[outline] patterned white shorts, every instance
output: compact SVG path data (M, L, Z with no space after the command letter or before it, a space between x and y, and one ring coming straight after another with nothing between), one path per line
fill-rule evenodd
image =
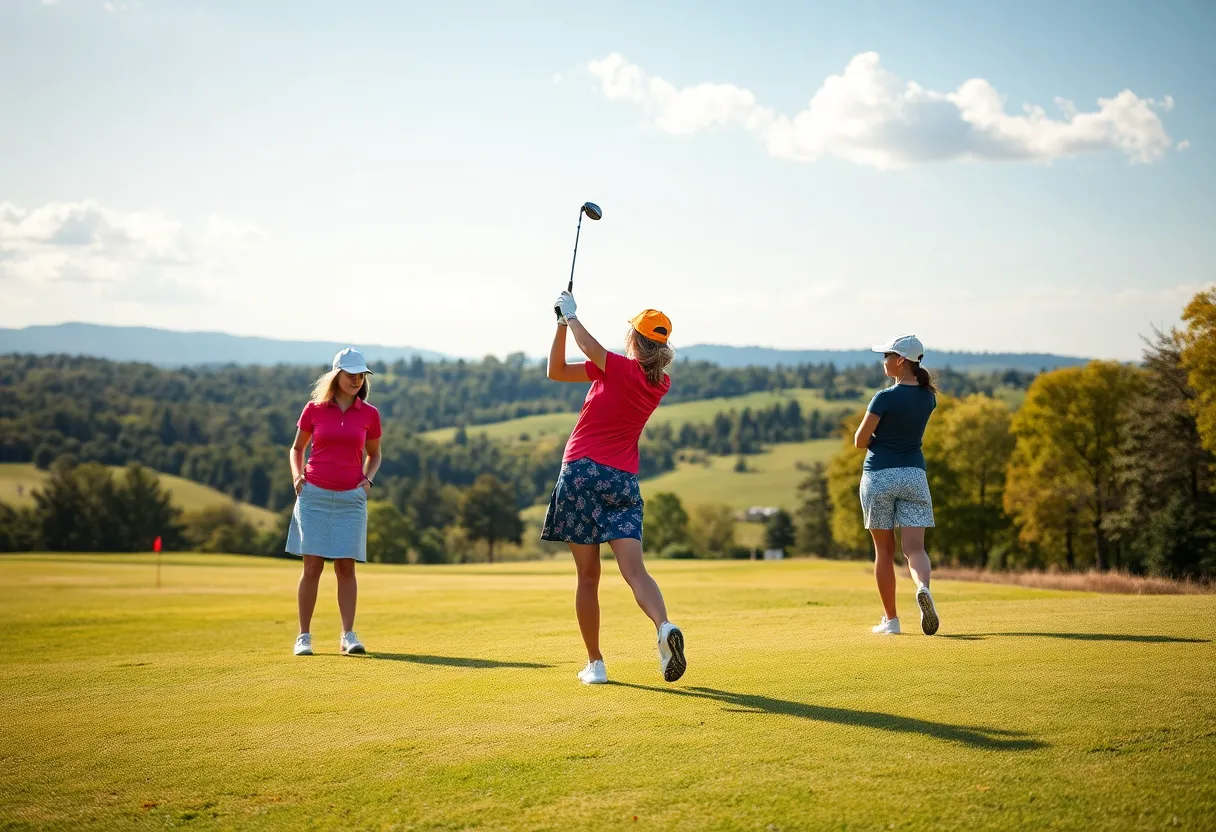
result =
M935 526L931 496L925 471L914 466L863 472L860 485L860 495L866 529L892 529L897 527L930 528Z

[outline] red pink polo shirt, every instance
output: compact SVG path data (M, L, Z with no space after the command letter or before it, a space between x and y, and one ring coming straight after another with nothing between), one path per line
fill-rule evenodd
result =
M590 360L585 364L588 375L592 381L577 422L566 446L563 463L586 457L600 464L635 474L639 468L638 441L648 419L670 388L670 377L665 377L659 385L651 384L637 360L608 351L603 372Z
M319 405L310 401L305 407L297 423L299 430L312 436L310 454L305 469L305 480L321 488L337 491L351 490L359 486L363 479L364 448L367 441L379 439L382 433L380 415L376 407L356 398L354 402L344 413L336 402Z

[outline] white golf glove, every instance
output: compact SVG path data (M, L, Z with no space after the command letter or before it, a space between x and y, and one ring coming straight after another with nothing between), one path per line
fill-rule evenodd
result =
M577 318L577 306L574 298L569 291L563 291L554 304L555 309L558 309L564 322L568 322Z

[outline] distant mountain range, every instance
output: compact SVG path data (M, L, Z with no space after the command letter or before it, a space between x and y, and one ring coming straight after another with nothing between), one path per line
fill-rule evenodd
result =
M0 330L0 353L53 354L83 355L119 361L139 361L167 367L230 364L270 366L280 364L315 365L326 363L345 343L317 341L289 341L212 332L184 332L142 327L123 327L76 323ZM678 348L679 359L710 361L724 367L764 366L833 363L842 368L877 361L877 356L868 350L787 350L754 346L742 347L704 344ZM1049 354L930 352L925 359L928 367L980 371L1007 369L1037 371L1084 364L1089 359ZM443 360L452 356L413 347L359 344L369 361L381 360L387 363L418 356L427 361Z
M307 365L328 364L336 352L351 344L325 341L287 341L214 332L184 332L142 327L123 327L76 323L46 326L35 326L19 329L0 329L0 354L20 353L81 355L120 361L139 361L163 366L218 365L230 364L272 366L280 364ZM440 360L447 357L441 353L404 346L398 347L358 344L369 361L382 360L388 363L419 356L425 360Z
M751 346L743 347L700 344L677 349L677 356L683 359L708 361L726 367L764 366L834 363L840 368L876 362L879 356L868 350L790 350ZM931 368L950 368L962 371L984 371L1014 369L1035 372L1085 364L1090 360L1086 358L1034 353L982 353L939 351L928 351L925 358L925 366Z

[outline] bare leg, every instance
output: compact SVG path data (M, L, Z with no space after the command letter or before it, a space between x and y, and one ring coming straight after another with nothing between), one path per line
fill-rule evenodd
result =
M903 552L913 579L917 585L929 586L931 567L924 543L925 537L925 528L902 528L900 534Z
M338 602L342 625L343 634L354 629L354 623L357 599L357 584L355 572L355 561L350 558L334 559L334 568L337 579L337 590Z
M598 590L601 573L599 545L568 543L575 561L577 573L576 612L581 634L587 650L589 662L603 659L599 644L600 612L598 597Z
M889 620L897 618L896 605L896 578L894 569L895 537L893 530L872 529L871 533L875 547L875 563L874 574L886 616Z
M319 582L324 568L324 559L318 556L303 555L303 571L298 586L298 613L300 630L301 634L310 632L310 626L317 599Z
M667 613L662 595L657 584L648 573L643 562L643 554L641 542L630 537L610 541L620 572L634 593L635 600L644 613L653 621L657 631L667 620Z

